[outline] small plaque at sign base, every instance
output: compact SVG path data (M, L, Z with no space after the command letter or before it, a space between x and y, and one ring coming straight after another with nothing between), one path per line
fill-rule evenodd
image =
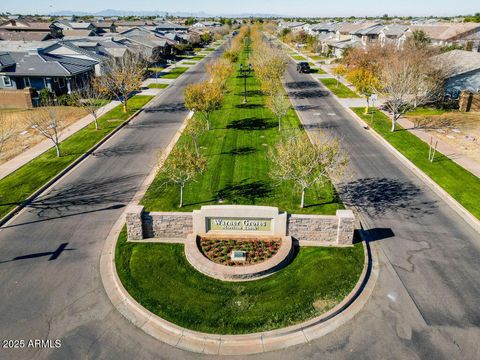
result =
M231 260L234 261L239 261L243 262L246 261L246 252L244 251L232 251L231 256Z

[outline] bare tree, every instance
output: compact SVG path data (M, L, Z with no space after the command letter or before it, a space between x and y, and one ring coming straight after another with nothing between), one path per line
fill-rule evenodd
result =
M4 155L3 154L3 150L6 142L12 138L15 134L15 127L12 121L8 119L6 114L4 112L0 112L0 156Z
M268 99L267 104L269 108L278 120L278 126L279 132L281 129L281 122L286 116L291 105L289 99L285 95L283 89L279 89L273 93Z
M306 190L316 184L322 184L332 178L340 178L342 175L348 163L348 159L341 149L338 139L330 138L322 136L319 141L312 144L306 134L302 133L291 137L279 143L276 149L271 151L270 154L273 164L271 168L271 176L282 181L293 181L301 191L301 209L305 204L305 194Z
M124 112L128 112L128 96L134 91L139 89L142 83L146 67L146 63L141 55L129 52L126 52L123 57L111 59L104 64L104 73L100 79L101 89L106 92L116 97L123 104Z
M190 136L194 145L195 151L198 156L199 154L198 139L206 130L205 122L200 119L196 116L192 116L194 117L190 118L184 132L185 132L186 135Z
M51 107L47 107L39 108L37 112L32 112L27 115L27 122L30 126L32 128L44 137L52 141L56 149L56 153L57 157L61 157L60 146L59 133L62 121L61 113L58 108L53 106Z
M166 160L161 168L161 172L167 181L167 182L175 184L180 187L180 196L179 207L183 207L183 198L184 188L187 183L193 179L196 175L204 172L207 166L206 158L202 155L198 154L185 144L180 144L175 147Z
M395 131L397 120L407 112L415 108L436 100L443 89L443 85L444 77L441 70L435 67L425 52L417 49L409 51L396 51L386 58L380 69L378 76L379 82L375 89L385 100L385 106L392 114L392 121L391 132Z
M103 103L104 95L100 89L96 86L92 84L86 84L83 88L79 93L80 97L79 101L79 105L89 113L94 119L95 129L97 130L99 129L98 118L98 110L102 107Z

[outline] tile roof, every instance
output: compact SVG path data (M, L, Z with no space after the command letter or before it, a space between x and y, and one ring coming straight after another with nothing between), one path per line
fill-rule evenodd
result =
M446 41L475 30L480 28L480 23L438 23L434 24L420 25L415 25L408 27L412 33L415 30L421 30L425 32L428 36L434 40Z
M15 62L15 65L2 70L2 72L10 75L21 76L56 76L60 77L67 76L71 76L89 71L97 62L89 60L75 58L59 55L44 54L24 52L10 52L9 54Z
M52 38L51 33L42 31L35 32L31 31L10 31L0 30L0 40L19 41L42 41L47 40ZM0 45L1 48L1 42Z
M480 53L476 52L460 50L453 50L433 57L433 61L439 66L441 66L446 72L447 70L448 77L452 77L473 71L480 70Z
M95 34L96 33L92 30L86 29L88 30L82 30L75 29L71 30L64 30L62 31L64 36L89 36L93 34Z

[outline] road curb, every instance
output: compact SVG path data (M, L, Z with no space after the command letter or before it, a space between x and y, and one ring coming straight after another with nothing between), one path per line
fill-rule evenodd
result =
M78 158L35 191L20 204L13 209L0 219L0 228L6 224L11 220L22 210L26 207L41 194L53 186L71 171L73 170L90 155L96 150L104 144L119 131L127 125L137 116L157 97L161 96L164 92L163 90L156 95L146 104L142 108L138 110L127 119L98 142ZM206 56L171 82L168 87L169 87L176 81L183 76L193 68L201 64L206 59L210 57L215 52L210 52L210 54ZM223 46L222 45L215 50L217 50Z
M377 249L366 241L363 242L365 258L363 270L355 287L341 303L323 315L303 323L276 330L243 335L224 335L203 333L186 329L169 322L150 312L133 299L123 286L116 271L115 262L115 249L118 237L125 223L125 211L112 228L105 243L100 259L100 272L104 288L113 306L126 318L136 326L154 338L177 348L197 353L225 355L242 355L255 354L284 349L291 346L307 343L326 335L351 320L365 305L372 294L379 275L379 265Z
M23 209L26 207L42 193L54 185L82 162L96 150L127 125L145 109L155 97L154 95L151 100L140 109L138 110L127 119L109 133L98 142L56 175L26 198L22 203L13 209L3 217L0 220L0 227L4 225Z
M477 232L480 233L480 220L478 219L465 208L446 191L407 158L398 150L372 128L350 108L342 104L334 93L319 81L309 74L314 81L318 82L320 86L330 94L340 106L344 109L363 127L375 138L385 147L405 166L415 174L425 184L435 193L440 197L445 200L450 207L469 225ZM302 115L295 110L300 119L302 119Z

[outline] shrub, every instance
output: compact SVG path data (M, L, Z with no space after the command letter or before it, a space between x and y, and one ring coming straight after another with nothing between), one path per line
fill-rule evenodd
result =
M39 91L39 96L40 106L47 106L52 105L53 101L53 93L50 92L49 89L45 88Z
M238 61L239 55L237 51L231 50L229 50L224 52L223 57L224 58L228 60L232 63L236 63Z
M57 105L62 106L78 106L78 97L72 94L65 94L58 97L57 98Z

